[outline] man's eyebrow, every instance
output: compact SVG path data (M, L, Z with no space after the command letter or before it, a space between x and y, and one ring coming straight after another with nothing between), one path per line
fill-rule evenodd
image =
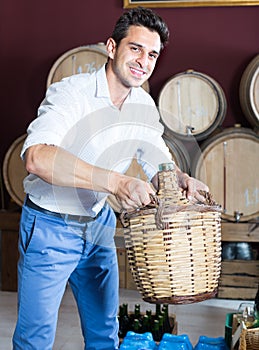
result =
M144 46L136 42L129 42L129 45L134 45L140 48L144 48ZM158 55L161 53L156 51L157 50L152 50L151 52Z

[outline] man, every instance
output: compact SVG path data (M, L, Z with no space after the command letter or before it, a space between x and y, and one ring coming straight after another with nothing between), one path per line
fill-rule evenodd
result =
M118 296L118 276L116 250L114 244L116 216L105 200L109 194L115 195L123 209L130 210L149 204L151 194L156 194L150 183L124 175L133 157L136 156L153 185L157 187L156 173L160 162L171 161L170 154L161 137L163 131L154 102L141 86L152 74L161 50L167 41L169 33L166 25L159 16L147 9L137 8L123 14L116 24L113 34L107 41L108 63L96 73L75 75L51 86L39 109L38 117L30 125L22 153L29 174L23 183L27 195L22 211L19 242L20 258L18 266L18 318L13 340L14 350L50 350L53 346L59 307L68 281L77 302L86 350L118 349L118 327L117 318ZM179 184L188 196L202 200L197 190L208 190L207 186L183 173L178 168Z

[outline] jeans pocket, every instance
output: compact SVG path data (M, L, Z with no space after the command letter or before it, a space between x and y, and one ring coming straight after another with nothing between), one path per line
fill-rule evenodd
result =
M21 252L26 253L27 251L33 236L34 228L35 228L36 216L28 211L23 209L21 217L20 225L19 240L19 245Z

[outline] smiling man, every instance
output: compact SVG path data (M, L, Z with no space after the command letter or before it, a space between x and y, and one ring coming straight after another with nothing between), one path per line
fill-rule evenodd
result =
M158 164L173 160L162 138L163 130L155 104L151 96L140 87L152 74L161 50L169 38L168 28L162 19L149 9L137 8L124 13L118 21L112 35L107 41L108 61L100 70L92 74L80 74L72 76L50 86L38 110L38 117L28 126L28 133L21 154L29 174L24 181L26 196L22 211L20 226L18 276L18 318L13 339L13 350L51 350L54 342L59 308L67 283L71 286L78 308L86 350L118 350L118 268L114 238L116 223L116 216L106 200L109 194L115 195L122 208L131 210L150 203L150 194L154 194L157 183ZM198 190L208 190L207 186L178 170L179 184L187 195L201 200ZM134 155L142 166L150 182L124 175Z
M123 94L120 89L120 96L125 94L124 100L127 96L131 87L139 87L150 77L155 67L155 65L161 49L161 43L159 34L141 26L132 26L128 28L127 36L117 43L114 38L110 38L107 43L108 54L111 59L108 64L107 69L107 76L111 84L114 80L116 82L115 87L123 85Z

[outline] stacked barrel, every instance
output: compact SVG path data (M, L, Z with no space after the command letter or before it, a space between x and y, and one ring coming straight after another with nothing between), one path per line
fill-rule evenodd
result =
M222 205L223 211L222 218L231 221L241 221L256 220L259 214L258 210L259 202L259 186L258 182L259 164L258 160L259 148L258 130L259 124L259 54L249 65L243 74L240 86L240 102L244 112L252 126L252 129L244 128L239 125L225 129L221 127L227 111L227 105L224 92L219 83L209 76L203 73L190 70L177 74L168 80L160 92L158 103L162 122L165 127L165 139L167 143L180 141L182 153L189 153L189 157L186 161L187 165L191 158L189 165L189 173L207 184L216 201Z

